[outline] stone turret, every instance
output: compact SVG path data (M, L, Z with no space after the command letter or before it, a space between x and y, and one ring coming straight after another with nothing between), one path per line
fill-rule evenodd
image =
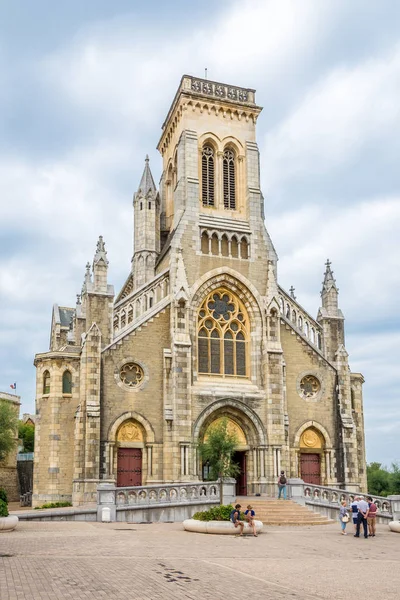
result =
M96 251L93 262L93 272L94 282L93 280L94 291L102 293L107 293L107 275L108 265L107 254L105 249L105 245L102 236L99 236Z
M160 206L159 197L149 165L149 158L146 156L143 174L137 191L134 196L133 202L134 222L134 242L132 263L132 267L134 279L134 287L137 288L142 286L154 277L156 261L160 250Z
M327 359L334 362L336 353L339 347L344 346L345 341L344 330L344 317L342 312L338 306L338 291L331 267L331 263L328 258L326 264L326 268L323 281L321 294L322 302L322 306L319 310L317 319L321 324L323 328L323 335L324 353Z
M99 327L104 345L108 344L111 340L112 333L111 329L114 293L114 287L107 283L108 260L103 237L99 236L95 253L92 265L92 271L91 273L90 263L87 263L82 292L82 299L81 310L82 314L86 319L86 329L87 331L94 322Z

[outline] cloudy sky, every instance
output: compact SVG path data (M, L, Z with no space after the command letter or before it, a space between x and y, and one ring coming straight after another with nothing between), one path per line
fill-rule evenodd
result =
M395 0L210 0L197 1L73 0L66 2L13 0L0 3L0 220L1 251L0 274L0 390L11 391L9 385L15 382L22 397L22 412L34 412L35 380L34 353L47 350L52 303L73 306L82 283L85 263L92 259L99 233L105 237L110 263L109 276L117 291L129 272L132 249L131 199L139 181L146 152L150 157L153 174L158 181L162 165L156 149L160 128L183 73L202 76L207 66L210 79L257 89L257 102L265 107L257 123L267 224L279 256L279 281L287 289L294 284L298 301L316 317L325 259L330 258L340 292L340 304L346 318L346 343L353 370L365 374L364 400L368 460L389 463L400 458L399 432L400 428L400 320L399 316L400 140L400 3Z

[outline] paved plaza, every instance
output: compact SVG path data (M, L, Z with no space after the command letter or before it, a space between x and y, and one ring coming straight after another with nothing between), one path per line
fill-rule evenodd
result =
M245 599L347 599L368 596L375 600L400 598L400 535L389 532L386 525L379 526L377 537L369 539L353 539L352 530L347 537L339 535L339 524L313 527L270 527L257 538L250 537L243 539L227 536L206 535L184 532L180 523L156 524L52 522L21 522L14 532L0 534L0 600L57 600L61 599L86 600L109 598L114 600Z

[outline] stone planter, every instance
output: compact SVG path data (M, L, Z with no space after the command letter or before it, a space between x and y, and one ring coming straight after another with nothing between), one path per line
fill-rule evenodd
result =
M0 531L12 531L17 525L19 520L17 516L15 515L10 515L6 517L0 517Z
M239 531L239 528L235 528L232 522L228 521L201 521L193 519L187 519L183 521L183 526L186 531L200 533L204 533L226 535L238 535ZM252 528L245 522L243 535L252 535ZM261 521L255 520L257 534L261 532L264 524Z
M400 521L392 521L387 525L389 525L389 529L394 532L400 533Z

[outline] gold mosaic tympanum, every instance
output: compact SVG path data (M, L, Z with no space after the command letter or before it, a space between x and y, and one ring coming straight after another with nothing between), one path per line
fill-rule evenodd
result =
M138 425L137 425L132 421L128 421L122 425L118 431L117 440L121 442L143 442L143 437L142 432Z

